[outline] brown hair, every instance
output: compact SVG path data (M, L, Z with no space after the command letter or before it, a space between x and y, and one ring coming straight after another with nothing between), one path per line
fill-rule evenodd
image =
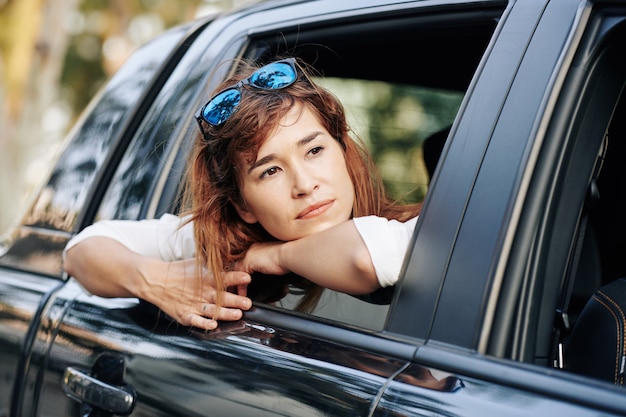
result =
M241 101L234 114L218 127L202 122L205 135L199 134L191 158L187 195L190 205L190 221L194 222L196 254L215 278L216 288L224 290L220 272L231 270L252 243L274 240L259 224L248 224L239 217L234 204L244 204L239 190L240 180L237 170L243 160L251 163L256 157L258 150L288 111L296 104L304 105L315 114L322 125L343 147L348 171L355 189L355 201L352 214L356 217L370 215L375 215L405 221L419 214L420 205L399 206L387 197L381 179L369 154L362 145L351 136L342 104L332 93L314 83L309 76L314 72L303 63L297 60L298 79L291 85L279 90L265 91L248 87L241 87ZM219 91L246 78L260 67L242 62L235 75L220 84L215 91ZM321 288L313 286L307 290L310 294L299 307L305 311L321 293ZM216 303L221 305L221 296Z

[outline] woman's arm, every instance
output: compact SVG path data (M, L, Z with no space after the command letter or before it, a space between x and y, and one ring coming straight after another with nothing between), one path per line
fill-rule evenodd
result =
M366 245L353 221L348 221L339 225L307 237L288 242L275 242L255 244L249 249L244 258L238 265L238 269L248 272L259 272L272 275L279 275L292 272L308 279L324 287L351 294L368 294L380 288L375 269L370 254Z
M290 242L276 242L253 245L238 266L241 270L252 273L256 271L272 275L279 275L292 272L330 289L355 295L368 294L381 287L393 286L397 282L404 259L415 229L417 217L404 222L392 220L377 216L366 216L351 220L310 236Z
M111 238L95 236L83 240L71 248L65 253L64 268L67 273L77 279L82 286L91 294L109 298L118 297L141 297L145 291L141 286L146 285L144 277L150 269L159 270L158 264L163 262L155 258L146 257L133 252L117 241Z
M212 277L205 271L196 267L195 259L165 259L169 249L158 248L159 236L164 243L172 239L168 231L172 228L158 221L136 222L99 222L82 232L70 241L64 253L64 269L72 276L90 293L104 297L138 297L155 305L182 325L192 325L209 331L217 326L216 320L236 320L241 318L242 311L251 308L251 300L245 296L245 287L250 281L250 275L240 272L225 273L224 280L227 287L237 288L237 294L223 292L222 308L216 311L215 305L217 294ZM200 271L205 275L201 278L195 275ZM184 251L176 255L185 255Z

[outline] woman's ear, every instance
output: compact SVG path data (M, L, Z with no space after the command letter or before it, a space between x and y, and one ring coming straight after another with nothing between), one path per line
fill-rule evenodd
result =
M249 210L241 204L235 202L231 200L231 202L235 208L235 209L244 222L251 224L257 223L258 221L255 215Z

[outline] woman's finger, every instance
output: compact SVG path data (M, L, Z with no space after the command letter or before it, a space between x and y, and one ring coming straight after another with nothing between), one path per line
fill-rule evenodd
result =
M223 295L222 306L226 308L231 308L245 310L249 310L252 306L252 302L250 298L240 295L228 292L224 292Z
M187 319L189 325L200 329L207 330L214 330L218 325L217 321L210 318L205 317L201 315L194 314L190 314Z
M203 303L200 308L198 315L208 318L225 321L234 321L238 320L242 318L243 314L242 310L238 308L234 308L220 307L219 310L215 304L207 303Z
M231 271L223 273L223 281L226 288L232 287L243 286L250 284L251 280L251 276L247 273L242 271Z

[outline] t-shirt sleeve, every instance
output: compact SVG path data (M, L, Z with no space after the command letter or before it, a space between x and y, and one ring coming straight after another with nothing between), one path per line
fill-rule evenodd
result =
M124 220L106 220L97 222L89 226L72 238L65 247L63 257L67 251L83 240L95 236L112 238L136 253L169 261L190 258L195 256L195 250L193 226L191 222L184 223L186 219L170 214L165 214L158 219L153 219L136 221Z
M411 219L405 222L396 221L376 216L367 216L353 219L355 225L366 245L370 254L376 273L379 282L382 288L393 285L397 282L403 262L417 222L417 217Z

